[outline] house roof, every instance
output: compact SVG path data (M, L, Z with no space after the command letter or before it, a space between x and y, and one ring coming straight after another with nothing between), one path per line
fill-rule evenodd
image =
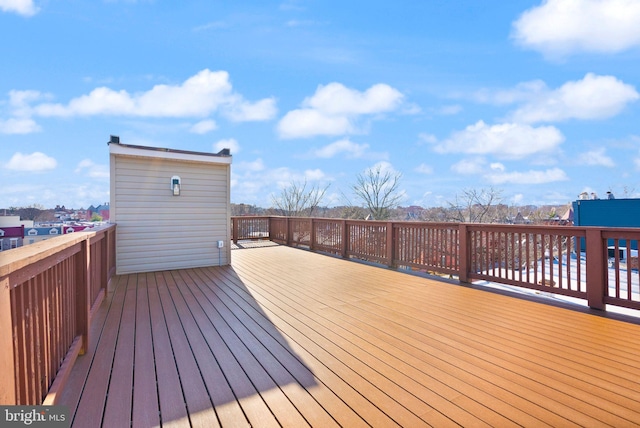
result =
M23 238L24 236L24 228L23 226L19 226L17 227L0 227L0 238L17 238L15 237Z
M120 143L118 138L117 142L113 139L107 143L111 154L158 158L165 159L191 161L224 164L231 164L232 157L230 153L229 149L224 149L217 153L210 153L164 148L124 144Z

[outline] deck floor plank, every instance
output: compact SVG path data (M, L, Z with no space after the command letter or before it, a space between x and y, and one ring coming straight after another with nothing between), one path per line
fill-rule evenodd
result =
M101 335L104 333L105 321L109 312L107 308L111 307L115 308L119 301L122 305L123 299L117 299L113 296L114 290L119 289L119 283L123 282L127 280L127 276L117 276L112 279L111 284L112 290L105 299L107 302L103 303L102 310L96 312L93 317L90 329L90 337L89 346L86 353L90 356L77 359L67 381L67 385L60 394L60 402L63 402L68 408L71 415L75 415L92 362L91 356L96 354L96 349L101 342Z
M247 348L238 335L242 335L242 330L233 330L222 317L218 309L220 305L213 305L207 301L205 296L195 290L196 286L188 271L179 272L181 283L185 285L183 295L211 348L217 350L226 348L236 361L232 368L226 372L227 377L236 376L236 380L241 378L246 389L240 391L242 397L247 396L252 397L261 396L269 411L279 420L288 426L304 426L308 424L305 420L266 372L259 362L260 356L268 352L264 347L258 346L251 349ZM266 415L262 415L260 423L265 426L268 422L264 419Z
M148 289L150 321L153 338L154 355L157 374L159 407L162 420L162 426L174 428L189 426L188 414L185 404L185 400L174 352L170 338L165 316L161 305L159 289L159 275L155 273L149 279Z
M113 295L113 302L108 307L103 331L93 355L88 353L77 359L87 359L90 364L90 368L86 375L86 379L78 386L82 392L75 413L72 417L73 424L79 427L95 425L99 421L103 420L104 408L112 372L113 360L115 355L120 323L124 305L127 300L129 281L135 281L135 277L126 277L120 279ZM106 307L104 301L102 307Z
M247 275L247 282L254 290L263 293L261 297L255 296L256 301L269 310L274 316L287 322L292 327L286 332L316 355L324 356L331 355L339 364L334 366L339 376L352 385L357 385L357 390L363 392L373 400L376 405L388 414L393 414L399 424L403 426L417 426L427 424L441 426L450 422L449 417L455 421L456 415L451 413L461 410L451 408L447 416L429 411L429 404L424 400L433 401L441 399L435 395L428 395L426 390L422 390L418 393L412 393L398 383L411 381L403 374L394 369L390 370L384 364L380 364L374 369L367 362L369 355L360 351L351 343L325 325L316 321L316 317L305 316L305 299L294 306L295 302L286 302L277 296L270 294L267 290L256 288L258 282ZM473 422L480 427L482 422L473 417ZM429 415L429 420L422 420L419 415ZM457 415L464 420L466 415ZM395 381L387 376L395 376ZM467 424L472 422L467 419Z
M139 275L136 300L135 342L134 381L132 419L132 427L160 426L160 420L156 374L156 366L152 336L148 286L150 274Z
M462 313L453 306L432 307L427 318L421 316L424 312L424 307L420 307L420 302L410 301L408 296L393 296L388 305L405 306L415 311L413 315L427 321L436 316L441 320L439 324L452 331L467 331L471 336L483 341L492 340L502 345L499 349L526 350L532 357L537 356L536 363L549 366L564 365L571 378L581 379L599 376L602 381L609 382L619 381L622 388L635 394L639 392L640 368L634 358L619 358L610 351L620 346L620 341L614 342L607 337L603 338L609 342L609 350L604 358L601 353L593 352L597 344L586 350L581 343L575 343L575 328L570 326L558 333L559 324L550 325L539 321L532 325L519 325L517 329L510 324L504 323L504 318L498 319L494 313L481 316ZM584 321L588 322L592 318L585 314ZM586 373L578 370L580 368L588 369ZM549 334L549 328L553 329L553 335ZM616 389L615 394L620 393L621 389ZM636 401L640 396L635 396Z
M116 276L113 290L95 315L92 340L87 355L79 357L61 401L72 409L74 427L101 426L206 426L238 427L255 426L502 426L640 426L640 325L552 305L432 279L281 246L233 250L232 266L203 268Z
M428 418L426 422L440 426L448 422L445 417L465 426L480 426L484 423L493 426L508 426L516 424L503 416L471 400L466 400L466 404L474 411L468 412L454 404L453 400L462 397L458 392L448 387L446 383L437 382L425 373L408 364L402 359L394 356L386 350L375 346L355 334L348 328L348 324L340 324L331 316L327 316L327 308L321 308L309 316L300 318L303 325L310 326L322 334L329 343L338 344L342 350L332 353L335 355L347 352L359 360L356 364L348 364L352 367L358 364L362 365L358 372L364 373L368 380L379 378L378 384L381 389L389 391L394 398L412 410L417 416L424 415ZM303 314L309 310L297 296L293 296L286 304L281 300L287 307L281 316L291 313ZM443 413L436 417L437 413L428 411L430 405L438 403ZM283 296L287 295L286 284L282 284L283 289L278 292ZM324 320L320 324L314 320ZM390 389L388 382L394 383ZM269 288L278 286L272 283ZM372 369L378 373L370 373ZM402 387L404 391L397 389ZM391 393L395 389L397 393Z
M219 284L197 270L187 271L192 278L194 287L191 291L210 317L215 311L224 321L228 329L225 326L226 334L234 333L264 370L269 379L263 379L263 385L257 385L259 389L280 388L286 397L296 409L305 409L304 420L285 420L284 418L278 417L283 423L300 424L308 423L312 426L320 426L327 427L335 425L335 421L315 400L306 389L299 386L295 378L277 358L270 346L263 342L264 333L261 329L253 330L253 320L234 303L223 300L219 292ZM298 419L302 413L295 409L294 413ZM254 352L261 348L263 352ZM218 300L221 304L215 304Z
M394 308L408 318L404 321L424 326L427 331L442 333L457 342L472 348L477 352L483 352L485 360L495 359L503 362L505 367L517 368L526 376L559 390L561 394L581 400L586 390L590 393L587 397L592 399L579 404L582 408L600 405L606 406L609 412L624 417L628 408L634 408L640 400L640 395L637 391L638 383L622 380L625 386L616 386L616 379L595 379L593 373L599 365L591 361L593 354L583 351L578 359L569 364L564 364L567 360L561 355L561 350L550 341L523 343L517 344L513 338L522 334L534 334L534 330L527 330L523 333L502 330L497 326L490 326L482 329L477 322L459 322L444 315L433 323L434 316L424 317L424 311L413 307L409 304L387 301L383 303L386 308ZM556 331L540 327L536 331L542 331L550 338ZM625 376L630 367L626 364L626 370L622 370L620 363L618 376ZM617 364L609 359L605 367ZM559 352L558 356L550 355L556 348ZM437 315L432 311L429 315ZM491 339L492 345L487 345ZM602 380L606 382L603 386ZM634 373L629 374L634 377Z
M187 290L183 290L184 286L181 281L180 272L173 271L169 273L173 278L174 284L169 288L178 312L180 313L184 331L188 338L210 395L216 405L223 404L231 400L237 400L248 422L255 426L261 423L265 426L276 426L275 419L233 355L221 340L214 343L212 341L218 338L216 327L207 326L208 320L198 305ZM217 395L219 387L225 389L222 395ZM225 383L228 385L229 390L224 387ZM204 332L201 328L205 328Z
M118 330L118 334L108 390L103 419L104 426L123 426L131 424L131 413L133 398L134 359L136 339L135 335L136 331L137 277L129 277L126 293Z
M225 302L232 302L240 308L250 317L253 329L260 336L260 340L269 348L271 352L296 380L300 385L305 387L321 406L339 425L351 427L370 426L347 405L344 401L323 383L316 379L312 371L292 350L288 348L289 342L276 330L274 325L263 310L248 294L242 284L238 284L239 279L231 270L202 270L203 274L219 280L218 297ZM250 320L246 320L247 325Z
M169 272L157 273L156 278L162 313L164 314L170 341L180 380L180 385L174 383L173 388L182 387L190 424L197 427L214 427L219 425L218 418L215 411L201 372L198 365L194 351L186 335L176 306L169 289L176 286Z
M441 358L446 360L453 357L462 362L466 362L473 367L476 363L481 367L486 367L487 372L483 375L491 383L495 383L495 377L501 377L518 388L515 390L523 397L538 397L533 400L534 408L528 407L530 412L539 407L539 400L546 400L547 408L542 412L550 424L567 423L567 417L574 422L597 423L599 419L594 419L594 414L603 421L619 425L625 419L618 419L607 410L587 410L592 416L587 416L582 412L573 409L573 405L586 408L585 404L578 400L571 400L546 385L542 389L536 379L526 377L516 372L493 367L494 363L487 364L483 359L474 356L475 348L460 348L461 344L453 343L454 348L442 346L452 341L438 332L432 341L436 350L439 346L443 353ZM331 306L339 304L346 305L354 301L357 307L351 310L360 311L364 319L375 317L385 308L383 304L378 307L368 298L373 290L369 289L366 296L350 293L331 293L323 289L319 295L333 294L338 301L330 302L326 305ZM391 331L396 335L415 337L418 344L426 338L422 333L406 327L398 331ZM323 277L330 277L334 283L342 281L348 285L359 279L353 277L346 279L340 276L336 278L331 276L335 273L323 269ZM393 324L395 315L391 313L377 324L377 329L384 329ZM361 275L366 275L366 271L362 271L359 281L372 284L388 283L382 279L380 273L377 280ZM306 283L308 274L302 271L297 271L287 276L287 278L295 277L297 281ZM401 325L406 326L414 326L416 321L409 319L403 319ZM257 272L255 266L246 269L252 273ZM261 273L265 278L271 276L273 272ZM288 260L292 266L300 266L293 260ZM386 291L382 291L380 298L390 294ZM478 290L464 290L477 294ZM498 385L502 385L503 381L499 378ZM470 302L462 307L469 307ZM350 273L358 269L350 269ZM391 274L397 276L397 271ZM273 276L278 277L277 273Z
M460 401L461 394L457 391L452 391L447 384L452 380L448 378L443 382L439 382L439 388L435 389L437 393L452 400ZM498 421L491 419L496 417L495 413L486 406L478 406L476 402L469 400L471 407L476 409L475 414L495 423ZM282 289L276 292L279 294L287 294L287 289L295 291L289 291L291 292L300 292L299 288L290 287L290 284L282 283L279 281ZM392 345L384 349L397 351L403 349L406 345L395 343ZM323 306L316 312L320 317L324 310L326 316L326 311L330 309L332 305L321 305ZM456 412L451 412L451 408L444 407L448 416L452 416ZM497 417L500 421L502 426L509 424L501 418L499 414ZM385 326L381 325L375 327L377 331L384 330ZM396 365L396 367L400 367L404 370L409 370L409 368L402 365ZM469 420L461 419L460 422L469 424ZM343 301L337 302L337 306L344 306ZM525 415L525 420L534 421L525 414ZM260 283L265 282L267 279L261 279ZM480 424L480 421L475 421L474 424ZM331 321L332 316L326 317ZM308 288L305 288L305 292L309 292ZM322 297L326 302L327 297ZM255 272L255 270L250 270L251 272ZM368 313L365 317L370 316ZM407 358L404 354L403 358ZM537 425L541 422L537 421ZM274 282L272 286L276 285Z
M407 352L401 353L406 344L396 342L388 344L391 346L383 346L384 352L392 352L399 356L397 359L398 363L393 366L398 367L402 367L403 372L416 367L424 367L420 360L416 359L415 358L414 367L411 366L403 367L402 362L411 356ZM346 317L339 318L344 314L337 309L335 310L329 306L325 306L316 312L318 315L323 316L323 311L325 317L334 321L336 325L342 321L343 326L355 327L353 319ZM460 392L453 390L447 386L454 380L451 376L448 376L448 370L442 372L446 377L434 380L438 383L438 390L443 396L453 400L457 397L461 397ZM490 407L477 407L475 414L481 414L486 418L489 408ZM383 331L385 327L384 322L373 327L375 332ZM381 336L369 337L370 343L380 343ZM286 288L293 289L287 284L282 284L282 288L281 293L286 293ZM485 396L489 400L484 400L490 404L496 401L492 396ZM366 320L371 317L371 313L365 313L363 317ZM431 364L426 366L429 367L428 372L434 375ZM474 400L470 400L471 408L477 404ZM528 418L526 414L520 416L525 416L529 422L536 422ZM366 329L370 328L370 324L363 323ZM420 377L416 374L414 374L414 380ZM468 388L465 382L461 383L465 388ZM327 311L332 311L328 316ZM361 346L367 346L367 342ZM335 305L339 307L345 305ZM353 343L355 343L355 340L351 339Z

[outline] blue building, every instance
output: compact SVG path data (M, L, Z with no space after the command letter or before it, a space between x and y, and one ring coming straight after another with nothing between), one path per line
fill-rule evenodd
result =
M640 227L640 199L590 199L588 200L577 200L573 202L574 220L574 224L578 226L624 227Z
M615 199L611 197L606 199L580 199L573 202L573 215L574 225L581 226L616 227L631 228L640 228L640 199ZM638 240L631 240L630 245L631 249L638 250ZM626 246L626 242L620 239L619 246ZM610 241L609 246L614 244Z

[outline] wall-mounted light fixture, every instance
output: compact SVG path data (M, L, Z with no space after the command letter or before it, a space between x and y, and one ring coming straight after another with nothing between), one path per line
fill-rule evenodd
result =
M174 176L172 177L171 178L171 189L174 196L178 196L180 195L181 185L181 180L179 176Z

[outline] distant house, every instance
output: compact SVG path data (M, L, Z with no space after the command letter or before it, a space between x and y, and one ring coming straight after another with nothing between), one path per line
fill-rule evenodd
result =
M526 218L523 216L521 212L518 212L514 219L513 220L513 224L521 225L530 223L530 221Z
M48 227L33 227L25 228L24 244L27 245L31 244L62 235L61 226L50 226Z
M217 154L120 144L118 137L112 137L109 143L111 188L110 221L117 224L116 245L117 274L155 271L229 264L231 256L230 249L231 228L230 223L230 173L231 157L227 149Z
M66 234L82 231L92 227L85 225L51 225L53 226L26 227L24 233L24 245L28 245L32 244Z
M23 245L24 233L24 225L19 226L8 227L0 227L0 251L5 251L11 249L16 248Z
M84 218L89 222L92 218L95 213L101 217L103 221L109 221L110 217L110 207L109 203L105 203L95 207L92 204L85 212Z
M22 246L24 241L24 231L25 227L33 226L33 221L29 220L21 220L19 216L15 216L0 216L0 251L4 251Z

